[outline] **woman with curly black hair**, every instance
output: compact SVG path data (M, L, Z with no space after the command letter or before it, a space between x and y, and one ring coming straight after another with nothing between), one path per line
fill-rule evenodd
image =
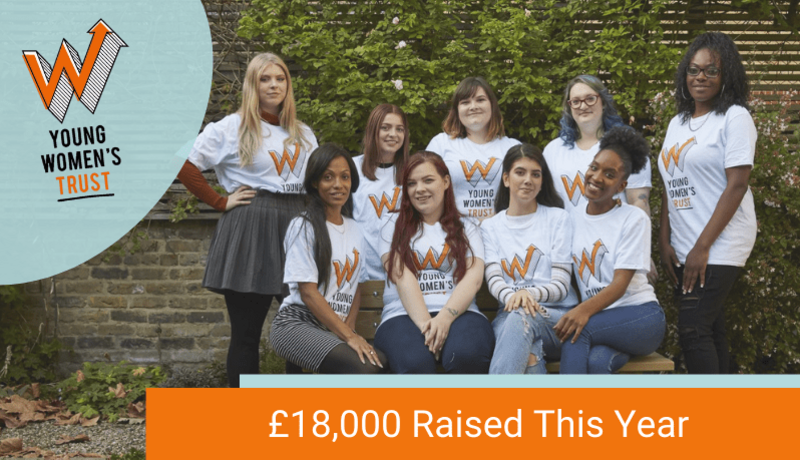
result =
M662 259L668 275L675 285L675 295L679 308L678 331L686 365L689 373L728 373L729 354L725 331L724 303L740 269L745 263L754 245L757 230L753 196L747 186L754 159L757 134L747 103L749 85L742 61L734 42L725 34L712 32L700 35L692 42L677 70L675 84L678 113L670 122L659 158L658 166L665 185L663 196L659 241Z
M660 344L665 331L665 317L646 275L650 266L650 245L651 229L649 217L641 209L621 202L615 195L625 190L629 176L645 167L649 154L648 142L633 129L620 126L609 130L600 142L599 150L585 174L585 194L588 204L575 219L572 257L582 302L562 316L554 328L563 345L561 355L561 373L579 374L594 373L612 373L624 365L631 355L646 355L655 351Z
M613 97L600 79L591 75L580 75L570 80L566 87L562 102L561 128L558 137L549 143L543 151L544 157L551 169L556 189L564 201L564 208L574 217L581 215L587 204L587 200L584 196L585 180L583 176L585 169L599 151L599 141L612 127L625 125L615 107ZM643 169L629 178L627 188L616 197L625 203L629 203L640 208L650 215L649 199L651 186L651 170L649 160ZM657 278L657 270L651 260L651 270L648 276L654 283Z

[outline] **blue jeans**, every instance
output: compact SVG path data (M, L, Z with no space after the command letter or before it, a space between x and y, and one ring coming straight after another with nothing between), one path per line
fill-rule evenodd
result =
M679 339L687 369L690 374L706 374L729 373L729 348L726 336L725 315L725 301L740 271L740 267L716 265L708 265L706 269L704 288L699 287L699 281L695 283L694 291L682 294L682 285L679 283L674 292L676 302L679 306L678 327ZM682 281L684 266L675 269L678 280Z
M452 323L441 353L441 363L447 373L466 374L484 374L488 371L494 347L494 337L490 323L483 315L468 310ZM382 323L376 332L374 346L386 353L392 372L399 374L436 374L437 364L435 357L424 344L424 336L408 315L402 315Z
M653 301L640 305L619 307L599 312L591 317L579 336L575 343L571 343L571 336L562 346L560 374L609 374L623 365L631 355L646 355L655 351L661 343L665 332L665 317L663 311L657 302Z
M534 318L522 308L507 312L501 308L492 324L496 339L496 345L489 370L489 374L546 374L545 357L549 360L558 360L561 353L561 343L552 328L558 321L571 308L547 307L547 316L538 313ZM537 359L537 363L528 367L529 355L534 355Z

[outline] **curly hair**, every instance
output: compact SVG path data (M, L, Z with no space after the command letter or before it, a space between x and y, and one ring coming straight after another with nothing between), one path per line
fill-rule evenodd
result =
M720 76L722 88L719 94L713 100L712 110L716 113L722 115L733 105L739 105L749 109L747 101L750 90L748 79L738 50L732 39L722 32L707 32L696 37L687 50L677 69L675 77L675 95L677 106L677 111L684 123L692 116L695 110L695 102L689 93L686 82L687 72L690 62L697 52L703 49L708 49L714 58L719 59L722 72Z
M625 180L632 174L640 171L646 166L650 152L649 144L642 135L632 128L625 126L619 126L613 128L600 140L599 151L610 150L618 154L623 163L625 170Z
M565 90L562 102L562 117L560 121L561 128L559 136L567 146L574 147L575 143L581 136L577 123L573 117L568 101L572 87L579 83L583 83L599 94L602 103L603 111L602 125L597 134L597 138L602 138L603 134L612 128L624 124L614 105L613 98L610 94L605 86L599 78L589 75L581 75L571 79Z

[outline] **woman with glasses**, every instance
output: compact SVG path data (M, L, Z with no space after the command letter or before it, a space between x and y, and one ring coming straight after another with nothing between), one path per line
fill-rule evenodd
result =
M678 113L670 122L658 160L658 167L664 182L659 243L665 270L675 286L675 296L679 306L678 331L686 365L689 373L727 373L729 364L729 354L725 331L724 303L740 269L745 263L754 245L757 230L753 196L748 186L755 153L756 129L748 108L749 84L741 58L733 41L725 34L713 32L700 35L691 43L676 72L675 95Z
M558 138L550 142L545 148L543 154L552 172L556 189L564 201L565 208L573 218L585 210L588 201L584 198L585 184L584 172L599 150L599 141L609 129L624 124L614 106L613 99L604 85L596 76L580 75L569 82L565 90L562 106L561 128ZM624 203L629 203L640 208L650 215L649 198L651 183L651 169L649 159L642 170L629 177L625 191L614 197ZM653 283L657 278L657 271L652 261L648 277Z

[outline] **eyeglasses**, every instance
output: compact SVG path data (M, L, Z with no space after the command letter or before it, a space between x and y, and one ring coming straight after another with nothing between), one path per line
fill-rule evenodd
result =
M704 69L695 66L687 67L687 74L691 76L698 76L702 71L707 78L715 78L719 76L721 72L721 69L711 66Z
M585 103L587 107L591 107L597 103L599 99L599 95L591 95L582 99L574 98L567 101L568 104L574 109L580 108L581 104Z

